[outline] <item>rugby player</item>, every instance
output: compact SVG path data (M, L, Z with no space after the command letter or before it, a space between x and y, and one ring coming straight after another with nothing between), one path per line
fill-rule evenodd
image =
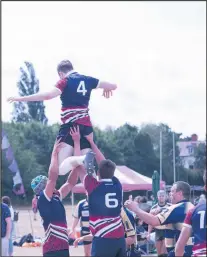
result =
M167 252L165 244L165 225L161 226L156 226L155 229L155 241L158 257L165 256ZM165 209L166 208L167 208L172 205L168 203L167 202L166 194L164 190L159 190L157 193L158 203L153 206L152 207L150 213L154 214L154 211L158 211L158 213ZM147 238L149 239L150 237L151 231L152 233L153 228L150 224L148 227L148 234Z
M61 138L61 141L64 142L64 147L60 150L58 158L59 158L59 165L69 156L73 156L73 142L72 138L70 134L70 128L77 124L79 125L80 132L81 136L81 149L83 150L82 154L86 153L90 147L89 143L84 136L89 134L93 131L88 108L91 94L92 90L98 88L103 89L103 93L104 97L109 98L112 94L112 90L116 90L117 86L116 84L108 83L92 77L83 75L75 71L72 64L69 60L64 60L58 64L57 70L60 80L56 84L54 88L47 92L41 93L41 92L31 95L19 97L12 97L8 98L9 102L19 101L23 102L24 101L40 101L49 100L54 98L60 96L61 101L62 105L61 112L61 118L62 124L58 134L57 139Z
M132 213L127 208L123 207L121 213L122 222L124 226L125 234L125 238L127 249L126 256L132 256L132 251L136 251L136 233L135 229L136 224L135 223L135 219ZM78 247L78 244L83 242L84 245L84 242L91 242L93 238L93 236L90 232L90 234L83 236L80 237L75 240L73 245L75 246L73 247Z
M92 150L87 153L84 161L85 171L84 185L87 192L89 207L89 227L93 237L92 244L91 256L114 256L119 257L126 256L126 247L124 226L122 222L121 215L123 196L122 186L119 180L114 175L116 165L110 160L106 160L104 156L93 141L93 133L85 136L89 143ZM94 163L94 155L98 165L98 175L99 179L96 178ZM67 158L64 163L67 163Z
M76 183L77 183L80 169L79 166L74 168L71 172L65 184L58 190L56 190L56 184L58 176L58 153L64 145L59 140L55 143L51 158L51 161L48 173L48 177L40 175L33 179L31 183L31 186L34 192L38 197L37 207L41 216L43 221L43 225L45 232L45 240L43 246L43 256L69 256L69 250L67 226L65 209L62 203L62 199L66 197ZM71 128L70 136L76 137L78 141L79 139L78 137ZM76 151L76 144L74 147L74 151L76 155L80 155L80 150Z
M206 221L206 200L204 200L201 202L187 213L181 233L175 248L175 255L178 256L183 256L184 252L184 249L187 242L193 233L194 237L193 256L206 256L207 252L206 229L207 228ZM204 172L203 180L204 178L205 192L206 190L206 169Z
M70 235L75 235L75 229L78 224L79 220L80 221L81 235L81 237L83 237L84 255L85 256L91 256L91 240L87 241L88 240L84 240L84 237L90 234L89 223L89 209L88 202L87 198L82 200L77 204L77 205L75 210L73 214L73 221L72 223Z
M173 238L176 243L179 237L183 224L187 212L195 206L189 201L190 195L190 187L188 183L182 181L178 181L173 184L171 189L171 193L172 201L173 205L164 209L163 211L156 215L149 214L143 211L138 207L136 203L128 200L125 202L125 206L135 213L138 217L146 223L154 227L162 225L169 225L173 233ZM191 256L193 243L191 236L185 247L185 256ZM168 256L174 256L174 249L168 253ZM166 232L167 234L167 229Z

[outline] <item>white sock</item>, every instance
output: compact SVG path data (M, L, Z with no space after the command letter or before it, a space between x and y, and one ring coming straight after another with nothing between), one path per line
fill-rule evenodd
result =
M59 168L59 175L64 175L66 174L73 169L74 169L80 165L83 165L83 162L85 158L85 155L81 156L71 156L65 159L61 164Z

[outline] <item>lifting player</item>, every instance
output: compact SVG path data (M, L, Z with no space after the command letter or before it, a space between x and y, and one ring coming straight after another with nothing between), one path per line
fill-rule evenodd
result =
M112 94L112 90L114 90L118 87L114 84L110 83L101 81L93 77L83 75L75 71L72 64L69 60L65 60L60 62L57 68L58 74L60 78L55 87L48 92L43 93L39 93L31 95L19 97L11 97L7 99L11 103L15 101L27 102L30 101L40 101L49 100L54 98L60 96L61 101L62 105L61 112L61 118L62 124L56 139L61 139L61 142L64 142L64 146L61 150L58 157L59 159L59 165L69 156L73 156L73 142L72 138L70 134L70 128L75 125L79 126L81 137L81 146L82 154L86 153L90 147L89 143L84 136L88 135L93 132L92 124L90 119L88 107L92 90L98 88L103 89L103 97L109 98Z

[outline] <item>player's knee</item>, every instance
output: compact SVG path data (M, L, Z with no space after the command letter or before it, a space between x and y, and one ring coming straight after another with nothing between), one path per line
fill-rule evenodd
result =
M72 156L73 154L73 147L65 143L63 143L64 145L62 149L61 148L58 154L58 159L59 167L61 163L68 157Z

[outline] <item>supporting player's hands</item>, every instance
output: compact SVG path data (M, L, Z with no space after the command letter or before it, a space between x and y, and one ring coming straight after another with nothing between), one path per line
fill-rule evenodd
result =
M76 249L77 248L79 243L83 242L83 237L79 237L81 238L77 238L74 242L73 245Z
M61 139L60 137L58 140L57 139L54 145L52 154L58 154L61 149L65 147L65 143L61 142L62 137Z
M79 142L80 140L81 135L80 137L80 135L79 126L75 126L71 128L70 129L70 134L74 142Z
M124 203L125 207L126 207L133 212L136 212L138 208L138 204L135 202L131 200L128 200Z
M85 137L89 142L89 143L93 142L93 132L91 133L90 134L85 136Z
M17 101L21 100L17 97L9 97L8 99L7 97L7 102L12 103L16 101Z
M112 90L108 90L104 89L103 92L102 96L106 97L104 98L109 98L113 95Z

